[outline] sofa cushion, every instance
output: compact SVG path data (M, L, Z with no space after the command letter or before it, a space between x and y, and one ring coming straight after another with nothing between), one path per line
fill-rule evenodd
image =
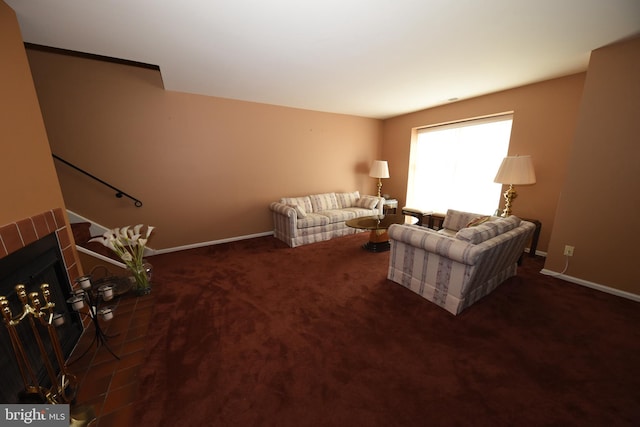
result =
M351 208L347 208L343 209L343 210L351 212L354 214L354 217L360 217L376 215L379 214L375 210L357 207L353 207Z
M348 209L339 209L335 210L327 210L318 212L319 215L323 215L329 217L329 223L333 223L345 221L356 217L355 213Z
M495 222L497 223L500 234L511 230L519 226L521 222L521 218L514 216L510 216L506 218L501 218Z
M310 198L307 196L303 196L305 197L301 197L283 198L281 199L280 203L288 205L298 205L303 207L305 213L313 212L313 210Z
M436 233L450 237L455 237L457 233L457 231L444 228L442 228L436 231L438 232Z
M488 221L493 217L490 216L479 216L470 221L466 226L467 227L472 227L480 225Z
M356 201L356 207L359 207L367 209L374 209L375 207L378 203L378 199L366 197L362 197Z
M330 223L330 217L316 213L308 213L305 218L298 219L297 224L297 228L306 228L326 225Z
M288 205L296 210L297 217L298 219L307 217L306 216L306 211L302 205L294 204L290 204L292 205Z
M357 201L360 197L359 191L356 191L348 193L336 193L336 197L338 201L339 208L345 208L354 207Z
M323 193L309 196L310 201L314 212L318 212L333 209L339 209L337 198L335 193Z
M520 223L520 219L513 216L506 218L502 218L487 222L477 226L464 228L458 231L455 237L460 240L466 241L473 244L478 244L517 227Z
M458 231L464 228L473 220L478 217L483 216L476 213L472 213L450 209L446 213L442 226L442 228L451 230Z

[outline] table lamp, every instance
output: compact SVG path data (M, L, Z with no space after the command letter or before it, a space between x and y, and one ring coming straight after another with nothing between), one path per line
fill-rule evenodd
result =
M378 190L377 196L381 198L381 191L382 185L381 178L389 178L389 174L388 163L387 161L375 160L371 166L369 176L371 177L378 178L378 182L377 186Z
M511 208L513 199L517 198L517 194L514 189L514 185L519 185L536 184L536 178L531 158L528 154L524 156L508 156L504 158L496 176L493 182L509 185L509 189L503 194L505 199L505 207L501 216L506 217L510 216L512 212Z

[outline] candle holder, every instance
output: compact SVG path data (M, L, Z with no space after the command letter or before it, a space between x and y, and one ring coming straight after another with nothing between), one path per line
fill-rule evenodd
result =
M81 276L76 279L76 283L78 283L81 289L87 290L91 289L92 286L91 281L91 276L89 275L84 275L86 276Z
M102 320L107 321L111 320L114 316L112 307L106 307L98 311L98 316L99 314L102 319Z
M113 299L114 295L114 287L111 285L103 285L98 288L98 293L104 301L109 301Z
M61 313L54 313L52 321L53 321L53 325L57 327L62 325L65 323L65 319L63 314Z
M72 363L82 358L95 344L97 349L103 345L113 357L119 360L120 359L109 346L108 339L117 335L107 335L101 326L100 319L104 321L108 321L112 319L114 315L114 307L98 308L103 301L111 301L114 297L114 290L112 285L102 285L94 292L91 280L91 275L78 277L75 281L80 287L80 289L75 290L73 296L67 300L73 309L81 313L89 316L94 326L94 336L91 343L87 347ZM85 313L80 312L86 305L87 309Z

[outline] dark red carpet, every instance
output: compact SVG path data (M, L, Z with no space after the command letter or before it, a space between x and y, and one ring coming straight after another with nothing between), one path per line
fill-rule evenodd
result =
M456 317L387 279L388 253L372 254L359 248L369 237L365 233L292 249L271 237L266 237L153 257L155 310L150 330L148 362L142 369L138 418L143 426L613 426L640 425L640 304L539 274L543 259L526 257L517 277L510 279L489 296Z

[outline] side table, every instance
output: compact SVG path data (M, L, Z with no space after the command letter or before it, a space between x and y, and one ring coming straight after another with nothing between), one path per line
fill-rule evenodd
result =
M529 253L529 257L535 257L538 243L541 231L541 225L542 225L540 221L535 219L520 218L525 221L532 222L535 226L534 232L532 238Z
M433 211L425 211L415 208L404 207L402 210L402 214L412 216L418 219L417 225L423 226L427 226L432 229L432 219Z
M394 214L397 212L398 202L396 199L385 199L384 205L383 208L383 213L386 214Z

